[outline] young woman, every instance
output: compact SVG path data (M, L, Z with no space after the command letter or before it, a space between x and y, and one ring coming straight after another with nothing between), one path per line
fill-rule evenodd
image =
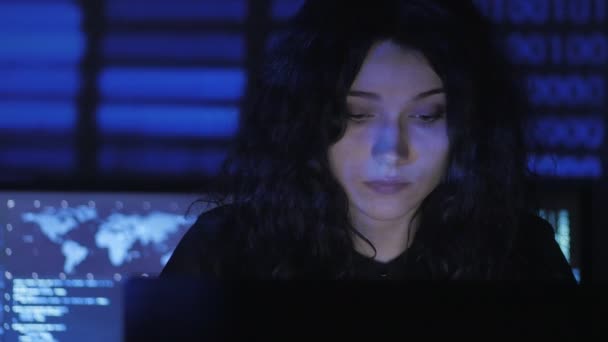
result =
M574 283L572 272L553 237L551 225L536 216L526 163L522 116L526 114L525 97L513 80L487 26L470 2L446 0L377 0L372 3L320 0L307 2L290 22L287 32L273 49L259 78L253 103L248 106L232 153L224 166L223 191L213 202L218 206L203 213L180 242L161 275L212 275L221 278L277 279L364 279L561 280Z

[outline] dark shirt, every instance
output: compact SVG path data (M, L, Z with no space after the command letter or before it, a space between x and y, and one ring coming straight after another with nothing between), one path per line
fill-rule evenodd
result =
M540 217L528 215L520 228L514 242L513 250L507 263L505 279L510 280L519 280L562 281L572 284L576 283L572 270L555 239L552 226L546 221ZM196 276L213 273L208 258L208 254L204 253L202 246L203 239L218 233L218 227L229 212L230 205L212 209L200 215L197 221L182 238L161 274L161 277L176 275L181 276ZM415 239L409 249L394 259L386 263L375 260L354 252L353 263L356 279L432 280L432 273L419 252L419 246ZM223 248L226 246L216 246L216 248Z
M355 336L375 339L402 336L406 338L464 338L481 337L485 339L496 337L509 338L566 336L579 338L589 332L587 311L583 310L587 301L581 300L572 270L554 238L554 230L548 222L536 216L526 217L515 240L504 278L516 280L516 285L509 282L481 282L474 284L464 282L436 282L422 252L422 244L415 239L407 250L391 261L383 263L353 252L354 279L384 279L397 281L364 281L330 282L319 285L316 281L279 282L222 282L221 290L210 291L209 281L218 273L210 260L221 254L232 259L225 265L246 264L255 266L256 262L243 262L241 257L232 258L233 252L217 253L235 247L230 232L215 245L213 239L230 229L230 205L204 212L181 240L161 274L171 294L167 299L168 307L173 308L177 302L184 304L176 306L200 310L205 314L209 311L209 298L214 296L221 299L226 329L220 331L256 333L264 334L269 331L283 339L296 331L299 335L316 338L328 332L345 337L349 332ZM189 333L201 330L199 321L195 320ZM166 322L146 325L168 330ZM185 315L176 315L178 324L182 327ZM201 332L202 340L207 338L209 332ZM201 317L219 317L214 310L212 315ZM163 305L163 317L169 317Z

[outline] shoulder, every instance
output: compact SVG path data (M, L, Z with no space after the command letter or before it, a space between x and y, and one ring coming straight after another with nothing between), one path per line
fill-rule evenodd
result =
M225 205L217 206L207 210L200 214L190 230L197 234L213 234L217 233L221 225L225 220L233 215L234 211L234 206L230 204Z
M183 237L178 246L185 244L189 246L195 246L197 243L207 239L217 239L224 224L227 220L233 216L234 209L232 205L222 205L206 210L200 214L194 224L191 226Z
M555 238L555 234L554 229L549 222L535 214L525 214L521 216L520 223L514 240L510 263L511 267L511 272L516 273L527 280L562 280L570 282L575 282L574 277L570 266Z
M161 272L161 276L175 275L194 276L198 276L207 271L212 272L213 268L213 258L214 250L218 248L219 239L222 229L225 225L226 219L230 217L233 209L231 205L224 205L209 209L200 214L195 222L187 231L178 243L169 260Z
M520 244L520 247L532 247L539 244L548 244L554 240L554 229L548 221L537 215L529 213L522 214L516 237L516 241Z

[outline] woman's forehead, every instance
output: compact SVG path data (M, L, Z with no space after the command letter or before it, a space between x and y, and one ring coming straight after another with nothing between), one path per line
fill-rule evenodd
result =
M421 53L415 50L404 48L389 40L384 40L372 45L350 89L350 93L370 93L380 95L389 95L394 92L402 95L414 97L418 94L434 89L443 88L442 81Z

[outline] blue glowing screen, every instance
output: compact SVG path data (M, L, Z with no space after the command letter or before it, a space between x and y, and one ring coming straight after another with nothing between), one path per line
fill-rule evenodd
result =
M183 0L176 2L165 0L104 0L98 17L93 17L99 8L87 8L92 4L72 0L40 1L8 0L0 4L0 129L6 143L0 146L0 167L13 173L27 174L28 165L40 172L78 168L77 146L100 144L112 137L130 135L153 142L160 138L175 139L170 148L159 149L158 153L175 161L171 174L187 173L203 168L196 155L205 153L204 142L199 152L191 147L192 139L228 142L236 133L252 70L250 61L256 58L253 44L269 44L280 32L280 25L262 37L251 30L251 23L265 25L280 24L292 16L303 4L303 0L270 0L261 11L253 0ZM532 136L541 148L529 156L531 166L548 178L594 179L605 176L606 114L608 86L608 34L605 28L608 12L608 0L473 0L481 12L501 29L500 37L507 48L510 61L524 69L525 85L532 108L529 119ZM57 136L72 135L80 130L80 123L95 123L95 132L79 135L82 139L97 137L56 148L57 158L47 158L48 150L42 140L38 149L30 143L41 133ZM97 146L97 170L116 170L123 156L133 153L133 146L112 146ZM141 168L125 167L144 173L165 167L141 155ZM91 19L98 29L90 30ZM217 167L205 166L207 172ZM17 158L18 153L31 153ZM153 146L145 154L153 154ZM254 36L261 40L249 41Z
M26 341L121 341L123 334L122 284L131 277L156 276L169 259L179 240L194 221L196 211L187 211L197 197L186 194L10 192L0 192L0 246L3 256L0 287L3 316L0 325L0 339L7 342Z

